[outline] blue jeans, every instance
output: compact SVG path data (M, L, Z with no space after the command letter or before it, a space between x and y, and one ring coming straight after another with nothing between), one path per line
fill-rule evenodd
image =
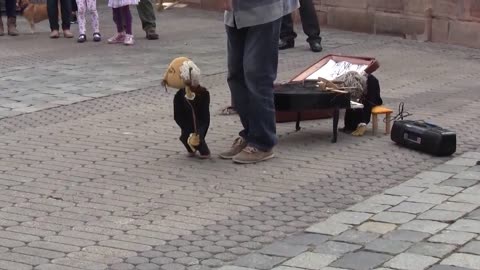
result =
M239 115L244 129L240 132L240 136L246 140L249 145L253 146L262 151L267 151L273 148L277 143L273 86L277 76L278 58L278 42L280 34L281 18L276 21L260 25L238 29L235 27L226 26L226 30L228 39L228 76L227 81L230 88L234 106Z

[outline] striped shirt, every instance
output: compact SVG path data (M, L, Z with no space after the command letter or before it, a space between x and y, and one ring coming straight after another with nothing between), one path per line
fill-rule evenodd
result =
M291 13L299 7L299 0L232 0L232 5L233 11L225 11L224 20L225 24L231 27L243 28L268 23L276 20L286 15Z

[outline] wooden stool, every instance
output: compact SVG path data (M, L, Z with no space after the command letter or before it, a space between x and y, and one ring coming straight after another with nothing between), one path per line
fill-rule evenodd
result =
M378 127L378 115L385 114L386 124L385 130L385 134L389 134L390 133L391 125L391 113L394 111L384 106L375 106L372 110L372 129L373 135L375 135L377 131Z

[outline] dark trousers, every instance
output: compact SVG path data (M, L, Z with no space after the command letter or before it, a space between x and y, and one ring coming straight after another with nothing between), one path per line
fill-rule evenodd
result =
M6 13L7 17L16 17L16 0L5 0L5 5ZM0 14L1 16L1 11Z
M154 7L151 1L152 0L140 0L137 6L137 10L141 21L142 23L142 28L146 31L150 29L155 29L156 27L156 19L155 14Z
M77 12L78 11L78 7L76 1L77 0L72 0L71 4L72 2L72 12Z
M72 4L71 0L47 0L47 8L50 26L51 30L59 30L58 6L58 2L60 2L61 13L62 21L62 29L65 30L69 30L70 28L72 8Z
M299 11L301 19L303 31L308 37L306 42L317 41L321 41L320 33L320 29L317 16L313 2L313 0L300 0L300 6ZM280 38L283 40L291 40L296 39L297 35L294 30L294 24L292 14L287 14L282 19Z
M230 88L232 98L234 102L234 106L239 115L244 129L239 134L251 145L263 151L267 151L274 147L277 143L273 86L277 75L278 59L278 43L281 18L276 21L260 25L238 29L235 27L226 26L228 41L227 49L228 51L228 74L227 81Z

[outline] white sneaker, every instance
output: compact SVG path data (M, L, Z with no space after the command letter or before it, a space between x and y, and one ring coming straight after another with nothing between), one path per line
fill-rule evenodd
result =
M108 39L108 43L110 44L114 44L123 43L126 37L125 33L118 33L112 37Z
M126 36L125 34L124 44L127 45L132 45L134 44L134 40L133 35L131 35L127 34Z

